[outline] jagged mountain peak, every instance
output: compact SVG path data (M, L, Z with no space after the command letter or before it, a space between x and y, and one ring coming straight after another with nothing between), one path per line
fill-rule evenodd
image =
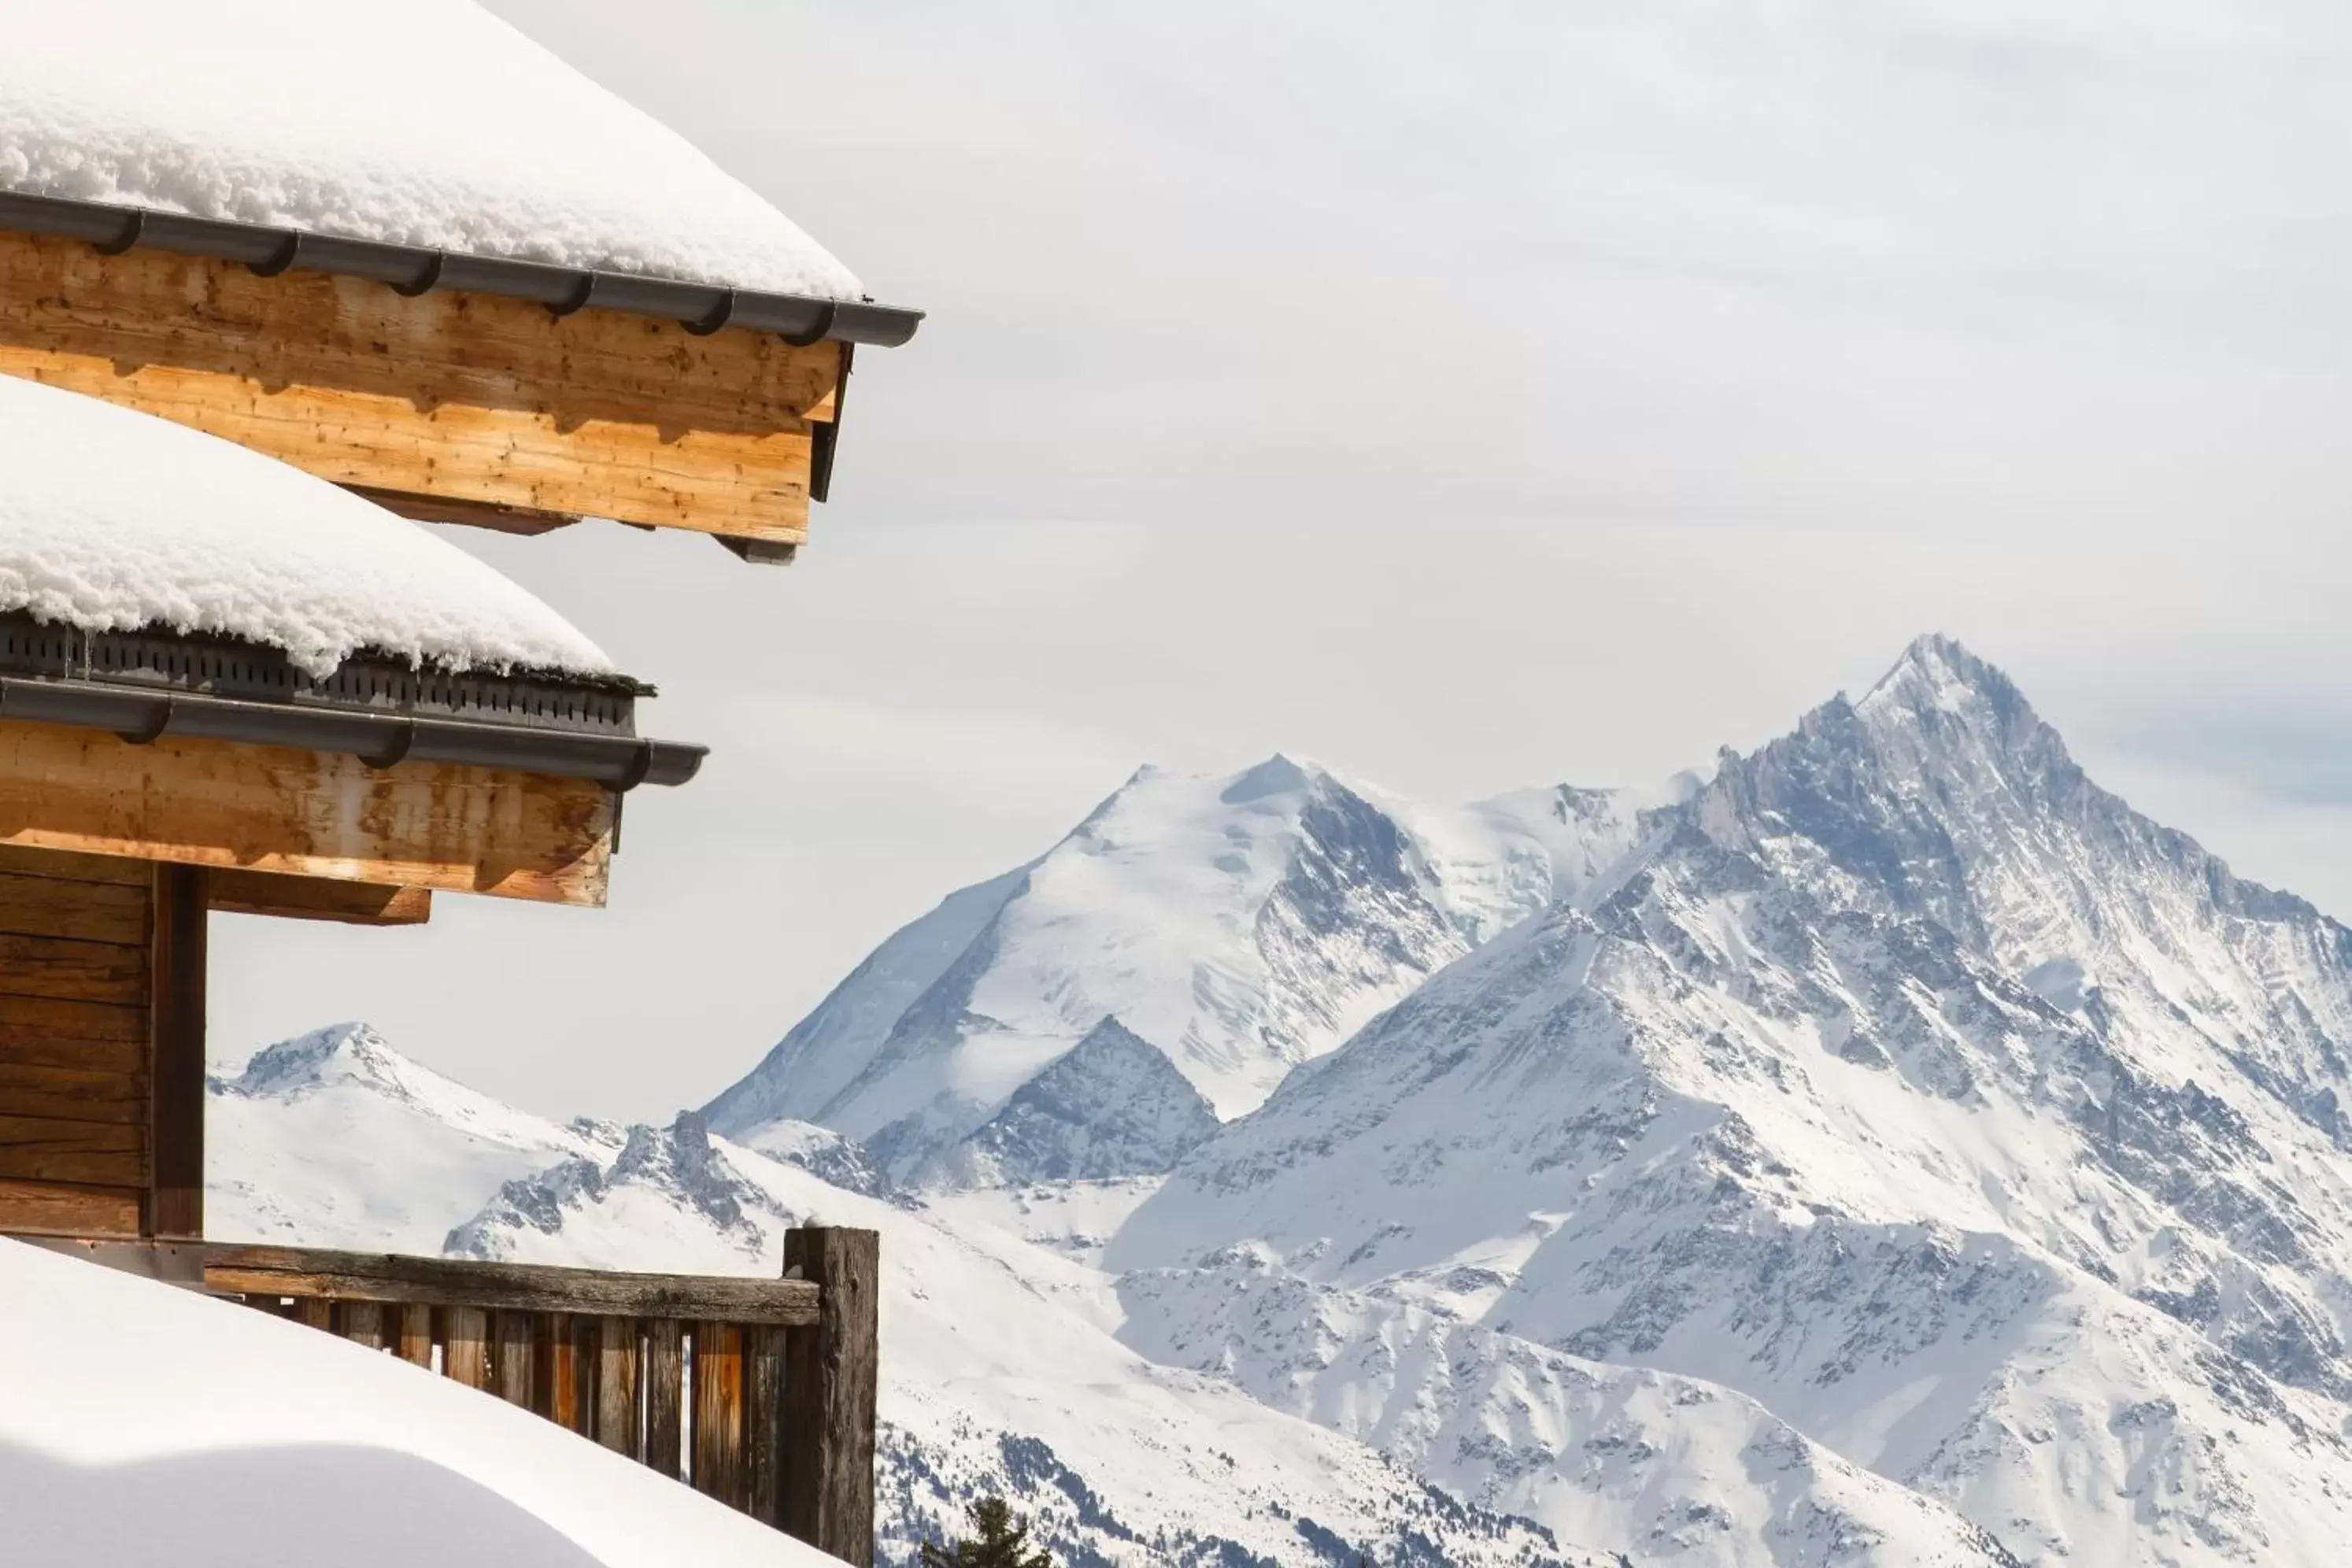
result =
M299 1093L331 1080L356 1078L381 1082L397 1081L407 1070L421 1070L401 1055L371 1025L354 1021L328 1026L265 1047L251 1056L242 1072L227 1085L235 1091L250 1095Z
M606 1163L596 1151L504 1183L488 1204L448 1232L441 1248L449 1255L491 1259L513 1258L526 1233L556 1237L587 1213L625 1214L638 1210L651 1226L686 1226L720 1239L747 1257L757 1257L776 1215L773 1199L744 1177L711 1138L702 1116L684 1110L667 1127L637 1123L627 1130L623 1148Z
M1369 1302L1395 1303L1561 1352L1704 1378L1747 1391L1815 1439L1964 1510L2038 1562L2321 1563L2352 1468L2352 1368L2339 1304L2352 1297L2352 942L2302 901L2237 879L2218 858L2095 785L2009 678L1949 638L1927 637L1860 700L1835 699L1754 753L1725 753L1716 780L1601 884L1454 965L1193 1152L1112 1242L1113 1267L1170 1268L1201 1301L1238 1288L1237 1247L1260 1247L1324 1320L1270 1388L1310 1365L1393 1377L1396 1412L1458 1397L1459 1373L1420 1378ZM1196 1348L1205 1365L1245 1357L1255 1330L1240 1321ZM1477 1472L1505 1485L1522 1473L1510 1455Z
M993 1117L933 1161L919 1179L926 1184L957 1186L1019 1186L1073 1180L1098 1181L1165 1174L1187 1153L1218 1131L1215 1110L1162 1051L1108 1015L1079 1043L1018 1089Z
M251 1098L299 1099L332 1089L355 1089L440 1113L464 1114L482 1097L401 1053L373 1025L345 1021L262 1047L250 1058L240 1074L217 1085L224 1092Z
M1335 781L1332 774L1312 763L1302 763L1278 752L1267 759L1232 776L1220 792L1218 799L1225 805L1245 805L1276 796L1305 793Z

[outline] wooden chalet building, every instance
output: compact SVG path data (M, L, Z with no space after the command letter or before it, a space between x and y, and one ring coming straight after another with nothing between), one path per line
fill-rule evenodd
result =
M529 1406L854 1563L871 1563L878 1242L871 1231L795 1230L775 1280L650 1276L257 1247L207 1238L204 1228L206 923L210 910L387 926L427 921L436 894L603 905L625 799L692 779L703 749L637 734L641 686L523 591L407 519L535 534L590 517L709 534L747 562L789 562L830 485L854 352L904 343L920 318L847 293L797 293L752 278L600 265L593 234L554 258L383 236L357 195L313 223L207 213L119 188L93 200L10 150L0 125L0 1230L298 1318Z

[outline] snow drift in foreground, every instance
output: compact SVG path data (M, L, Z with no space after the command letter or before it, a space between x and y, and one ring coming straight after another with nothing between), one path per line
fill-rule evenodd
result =
M0 188L283 226L352 237L843 300L861 298L858 280L802 230L683 139L583 76L470 0L409 0L394 24L371 7L337 2L301 7L298 23L274 0L110 0L100 14L75 5L11 5L0 63Z
M528 592L446 540L337 487L232 443L177 424L16 377L0 377L0 429L7 433L0 476L0 610L95 632L161 627L241 638L283 650L300 669L320 677L362 650L455 669L541 669L585 676L612 675L614 665L595 645ZM0 77L16 58L14 44L0 52Z
M26 1568L232 1568L289 1557L347 1568L412 1568L435 1563L496 1563L506 1568L820 1567L833 1560L535 1416L385 1355L245 1308L8 1241L0 1241L0 1300L7 1303L8 1333L0 1336L0 1557Z

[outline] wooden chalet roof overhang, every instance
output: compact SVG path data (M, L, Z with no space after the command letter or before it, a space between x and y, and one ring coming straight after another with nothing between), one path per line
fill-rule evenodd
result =
M0 615L0 843L24 848L121 857L221 869L214 902L242 911L413 924L435 889L601 907L623 795L641 784L682 784L699 768L706 748L637 737L634 702L650 689L625 679L436 670L386 658L354 657L321 679L302 674L280 650L234 639L161 632L95 633ZM368 889L354 894L298 885L297 879Z
M65 198L0 192L0 370L191 425L287 462L414 518L537 533L591 516L712 534L747 560L786 562L806 539L810 503L827 495L854 347L900 345L915 333L920 311L402 246Z

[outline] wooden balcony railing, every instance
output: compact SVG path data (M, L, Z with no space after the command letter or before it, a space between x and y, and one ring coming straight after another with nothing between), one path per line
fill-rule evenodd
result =
M806 1227L787 1232L782 1279L654 1275L216 1243L126 1243L40 1238L40 1243L234 1299L401 1358L527 1408L847 1562L871 1568L878 1236L871 1231Z

